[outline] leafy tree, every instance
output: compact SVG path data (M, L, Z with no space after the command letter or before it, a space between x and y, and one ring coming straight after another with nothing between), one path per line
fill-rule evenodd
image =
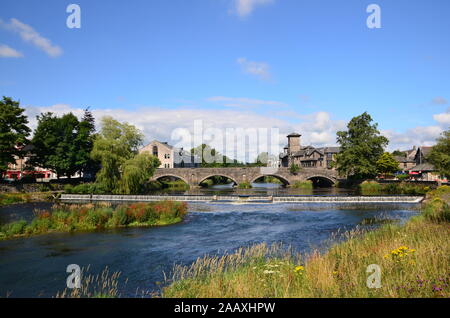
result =
M372 124L372 117L366 112L358 116L354 117L347 125L348 130L337 132L337 142L341 145L341 150L336 157L337 169L340 174L348 176L350 178L357 179L374 178L377 174L377 161L384 152L384 148L388 143L388 139L379 133L376 123Z
M96 177L96 181L106 192L113 192L118 185L121 178L121 167L126 161L131 159L138 153L138 147L143 143L143 135L136 127L127 123L121 123L111 117L107 116L101 119L101 128L100 133L96 136L91 154L91 158L100 162L101 168Z
M299 165L295 164L292 164L289 169L290 173L295 175L295 174L299 173L301 169Z
M233 160L224 155L221 154L215 149L206 144L201 145L191 149L191 153L201 159L201 167L230 167L245 166L241 163L240 163L235 159Z
M376 162L377 168L378 173L383 174L392 174L398 171L399 169L399 164L395 159L391 153L385 152L380 157Z
M75 173L84 171L90 161L90 154L93 144L94 120L90 112L87 109L81 123L76 116L71 113L58 117L51 113L45 113L37 116L38 122L32 141L34 154L30 161L31 164L45 168L51 169L57 173L58 177L63 176L69 177Z
M82 119L80 122L77 137L75 141L77 145L78 150L77 154L76 163L81 169L83 171L95 172L97 165L94 161L90 156L95 138L95 120L89 108L86 108Z
M441 136L437 139L437 143L432 149L430 153L427 158L435 167L439 172L441 174L447 177L450 177L450 130L448 130L443 132Z
M405 157L406 155L406 153L402 151L398 150L396 150L392 152L392 155L395 156Z
M9 163L15 163L14 155L19 157L22 155L20 149L23 144L26 143L28 137L31 131L27 126L28 122L27 117L23 114L24 109L19 107L19 102L15 101L8 97L3 96L3 100L0 100L0 173L7 169Z
M155 170L161 163L157 157L151 155L147 151L134 157L124 162L122 166L122 176L119 183L119 187L117 192L124 194L134 194L142 192L144 186L153 174Z

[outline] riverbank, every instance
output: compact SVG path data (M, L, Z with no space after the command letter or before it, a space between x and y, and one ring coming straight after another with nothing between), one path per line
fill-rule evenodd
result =
M43 201L49 201L53 199L54 197L52 193L50 192L32 192L28 193L0 193L0 206L4 206L17 203L23 203Z
M161 202L124 204L113 207L110 203L72 205L60 204L56 205L49 210L35 211L36 217L30 222L22 220L6 224L0 227L0 239L6 239L58 232L65 232L88 231L105 228L135 227L154 226L161 226L173 224L181 222L187 213L187 206L185 203L169 201L159 201Z
M234 253L220 257L204 257L187 267L179 266L175 267L172 279L162 292L162 297L262 297L436 297L450 297L450 262L448 258L450 251L448 240L450 233L450 212L449 207L450 187L444 186L428 193L420 215L413 218L404 225L388 224L368 233L351 232L344 243L336 243L324 254L314 252L307 256L293 253L279 245L268 246L263 244L241 249ZM371 264L378 264L381 269L381 288L368 288L366 284L369 274L366 267Z

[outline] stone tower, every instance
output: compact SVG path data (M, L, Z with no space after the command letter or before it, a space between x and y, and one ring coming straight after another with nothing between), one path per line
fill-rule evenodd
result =
M287 136L288 140L288 150L289 154L291 154L295 152L300 151L300 139L301 135L297 133L293 132L295 133L292 133Z

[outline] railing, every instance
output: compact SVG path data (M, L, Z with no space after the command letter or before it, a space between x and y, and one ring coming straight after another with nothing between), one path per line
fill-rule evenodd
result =
M61 194L61 201L112 201L110 202L122 201L147 202L168 200L192 202L234 202L253 203L257 202L276 203L281 203L285 202L292 203L296 202L303 203L337 203L341 202L350 203L419 203L423 200L422 196L336 196L283 196L245 196L233 195L229 196L211 195L90 195L68 194Z

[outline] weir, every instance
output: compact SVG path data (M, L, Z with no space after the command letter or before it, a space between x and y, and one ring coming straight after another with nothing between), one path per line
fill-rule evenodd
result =
M422 196L332 196L326 195L322 196L318 195L312 196L307 195L277 196L227 195L229 196L217 195L90 195L68 194L62 194L60 200L70 202L97 202L101 201L118 202L145 202L171 200L175 201L194 202L207 202L228 203L232 202L239 203L342 203L419 203L425 198Z

